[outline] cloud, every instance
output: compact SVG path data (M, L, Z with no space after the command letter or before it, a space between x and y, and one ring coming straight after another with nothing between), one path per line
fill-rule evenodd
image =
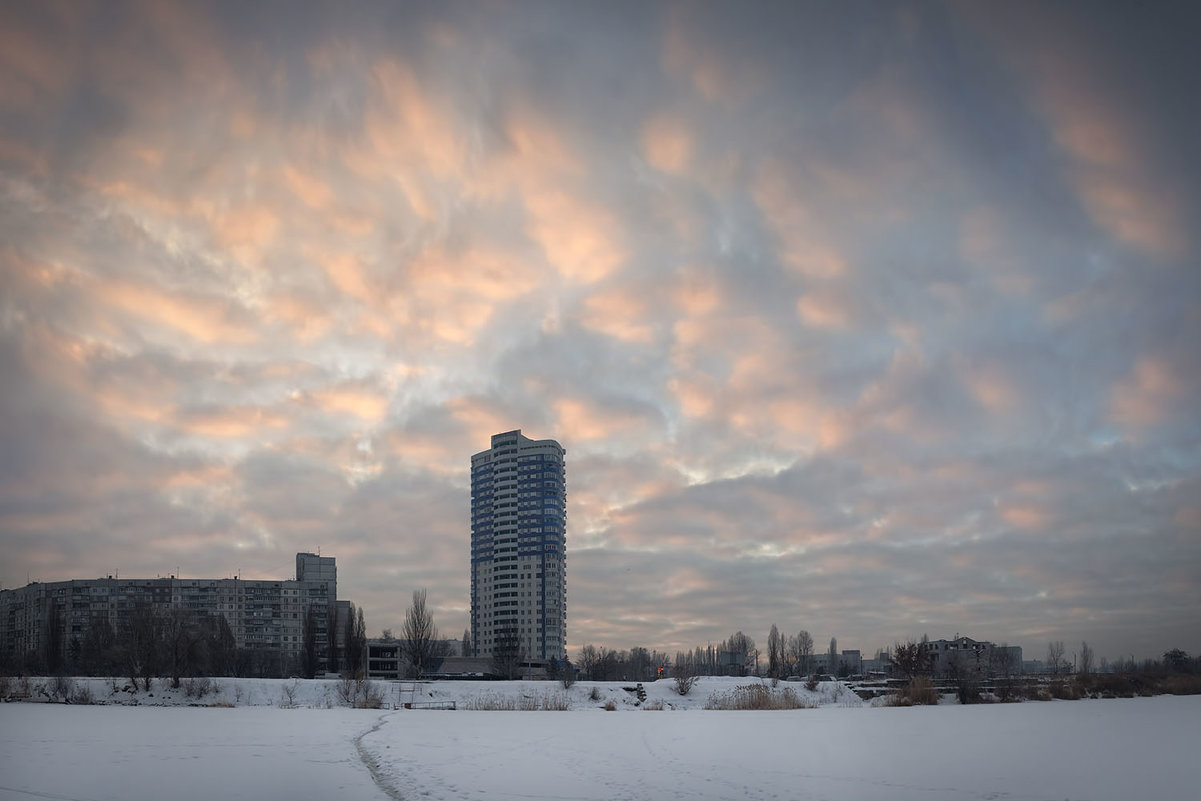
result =
M295 551L318 548L339 558L341 593L366 609L370 629L397 628L410 590L427 586L441 628L457 634L467 619L468 461L502 430L558 439L568 451L570 642L689 649L743 630L761 640L771 623L870 652L903 637L963 633L1038 649L1047 639L1088 639L1101 653L1154 655L1196 637L1198 380L1197 187L1189 12L928 6L878 9L776 5L549 6L519 17L477 6L305 6L282 22L260 7L112 4L101 17L74 6L6 7L0 27L0 533L3 584L100 574L289 576Z
M584 301L580 322L584 327L615 338L629 344L650 343L655 339L660 326L651 310L649 305L653 298L648 297L645 289L636 287L619 287L592 293Z
M241 310L231 306L222 298L197 296L183 297L176 293L165 293L153 287L134 284L108 284L97 288L97 298L114 309L153 327L171 329L201 343L231 342L244 343L252 341L257 335L245 318L238 320Z
M1187 367L1158 356L1147 355L1138 360L1128 375L1113 388L1110 404L1110 416L1116 423L1136 431L1157 425L1185 410L1180 405L1187 398L1195 396L1196 386L1188 377Z
M647 122L642 133L642 142L643 154L649 164L660 171L672 173L680 172L689 166L692 155L692 134L681 120L665 115L660 115Z
M1113 22L1104 15L1089 25L1076 27L1066 14L1052 13L1041 19L1025 10L1004 21L989 13L965 13L1003 45L1012 66L1027 84L1036 110L1046 121L1052 142L1065 154L1063 173L1089 217L1116 240L1150 256L1177 262L1189 246L1181 215L1182 203L1173 180L1164 174L1151 150L1151 137L1130 80L1115 69L1104 40L1114 33L1103 28ZM1118 46L1131 48L1140 35L1129 28Z
M625 253L620 244L620 230L612 216L602 208L561 191L549 190L525 196L525 205L528 218L527 233L542 249L548 262L566 278L585 283L593 283L611 274L620 268L625 258Z

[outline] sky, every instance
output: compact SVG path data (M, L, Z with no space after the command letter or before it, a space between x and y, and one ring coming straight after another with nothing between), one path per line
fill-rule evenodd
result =
M1100 659L1201 651L1201 113L1196 93L1201 15L1193 3L580 3L479 1L442 3L3 3L0 24L0 586L98 576L291 578L298 550L337 557L340 595L365 609L369 633L399 628L412 592L423 587L442 632L457 637L469 620L469 459L502 430L558 440L568 451L568 645L686 649L745 631L763 648L771 625L870 654L901 639L962 635L1019 645L1037 659L1051 640L1088 641Z

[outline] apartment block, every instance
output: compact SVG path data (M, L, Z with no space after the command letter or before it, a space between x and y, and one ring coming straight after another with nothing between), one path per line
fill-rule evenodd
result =
M471 456L471 611L472 655L480 657L506 655L528 662L565 659L567 627L566 578L566 497L565 450L554 440L531 440L518 429L491 436L491 448Z
M53 653L68 656L79 651L92 626L105 622L116 636L128 630L135 615L149 612L160 617L173 610L188 612L194 620L224 618L235 650L254 655L255 672L286 673L297 663L303 649L306 616L314 629L317 652L323 665L329 655L331 635L336 649L344 646L339 635L350 603L337 600L337 574L335 558L299 552L294 580L185 579L174 576L150 579L105 577L30 584L18 589L0 591L0 664L18 664Z

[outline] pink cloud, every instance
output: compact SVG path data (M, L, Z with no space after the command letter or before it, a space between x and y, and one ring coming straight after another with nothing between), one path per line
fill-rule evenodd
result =
M1184 367L1161 355L1145 355L1136 362L1129 374L1116 384L1111 391L1109 408L1110 419L1135 432L1163 423L1181 411L1180 404L1192 395L1190 383L1185 379Z
M579 196L558 190L532 191L523 197L527 216L526 231L530 238L541 247L548 262L565 278L587 284L593 283L614 273L624 264L627 254L622 244L622 232L615 219L605 207Z
M229 303L223 298L195 295L189 296L176 292L167 292L152 286L123 282L107 282L94 288L95 296L109 308L156 328L176 331L197 342L206 344L225 343L243 344L257 341L259 334L247 322L235 320Z
M653 298L643 288L635 286L612 287L592 294L584 300L580 322L585 327L627 343L647 344L654 340L659 325L658 316L649 308Z
M706 31L701 26L693 26L685 5L675 9L668 15L663 44L661 60L663 71L668 75L685 83L695 95L707 101L720 103L726 106L736 106L764 90L764 79L756 64L749 62L734 62L727 57L724 48L717 46L717 42L706 41Z
M641 143L643 156L652 167L663 172L680 173L687 169L692 159L694 135L679 117L666 114L660 114L653 117L644 125L641 135Z

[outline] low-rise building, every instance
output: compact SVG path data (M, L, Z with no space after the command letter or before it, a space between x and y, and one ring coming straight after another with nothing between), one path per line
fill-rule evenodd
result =
M951 640L941 639L921 642L920 646L930 671L935 677L947 677L965 673L983 678L1001 675L1016 675L1022 673L1022 652L1019 646L998 646L986 641L976 641L968 637L958 636Z

